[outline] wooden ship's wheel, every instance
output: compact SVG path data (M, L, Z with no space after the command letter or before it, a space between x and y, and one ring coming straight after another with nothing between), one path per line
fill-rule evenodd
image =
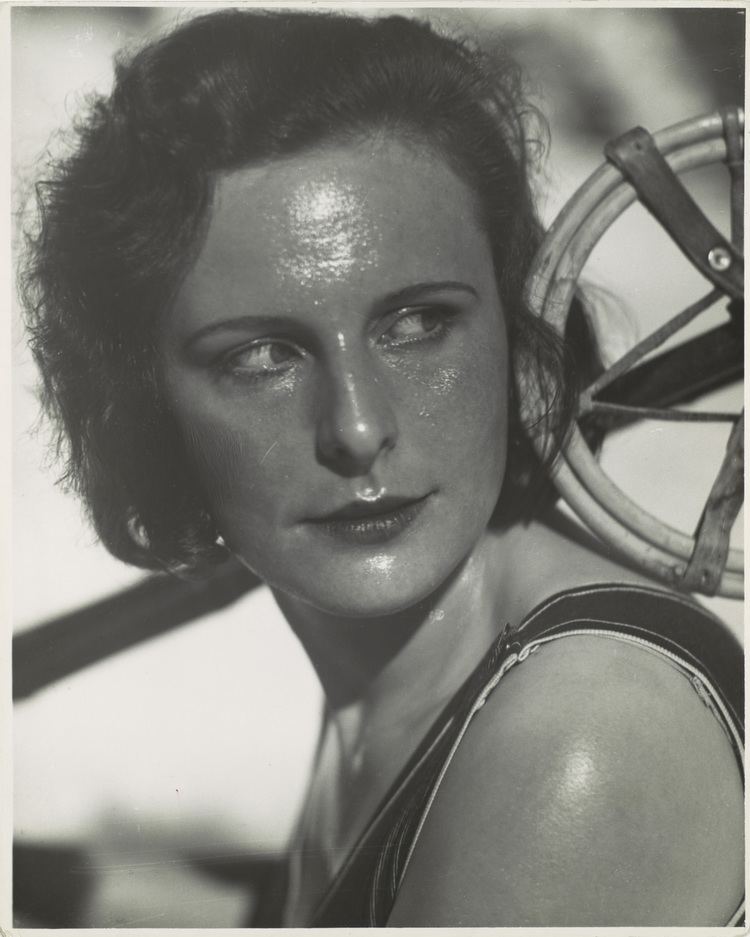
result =
M554 482L566 502L594 533L652 574L683 590L740 598L743 593L743 559L741 551L729 547L729 536L743 499L744 413L702 412L678 407L707 392L743 377L743 111L739 108L726 108L719 112L684 122L652 135L639 127L606 145L607 161L581 186L554 222L536 258L527 282L527 305L562 336L584 266L592 250L613 222L637 199L647 208L711 287L706 294L635 345L580 393L576 420L567 443L552 467ZM641 508L605 474L585 441L579 424L599 417L615 424L640 419L732 422L732 428L722 465L709 493L697 529L691 534L678 531ZM679 174L720 161L727 165L729 177L731 233L726 239L705 216L681 182ZM725 299L730 321L679 346L642 360L708 308ZM531 370L520 365L516 377L527 423L543 426L544 395ZM542 456L549 442L540 431L532 439Z

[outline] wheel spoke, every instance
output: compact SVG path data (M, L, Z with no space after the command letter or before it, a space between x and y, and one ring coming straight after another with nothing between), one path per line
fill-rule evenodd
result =
M723 294L715 288L695 303L689 306L673 317L661 327L640 341L593 382L581 395L581 403L584 410L589 409L596 394L634 365L644 355L658 347L673 334L678 331L716 302Z
M737 413L718 411L691 411L668 408L644 407L598 401L593 401L587 412L595 414L609 414L623 416L638 419L651 419L678 422L734 422L737 418ZM581 417L586 414L580 412Z
M743 335L740 320L728 322L640 362L609 385L596 399L600 402L664 408L685 405L713 391L741 380L743 376Z

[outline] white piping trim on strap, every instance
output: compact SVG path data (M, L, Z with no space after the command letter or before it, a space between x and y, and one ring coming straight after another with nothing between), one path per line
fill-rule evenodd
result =
M355 860L359 855L363 844L380 817L389 807L397 796L411 780L420 767L433 751L452 724L452 718L449 718L425 751L396 788L390 791L377 814L371 818L367 825L360 835L344 862L337 871L328 888L315 907L314 918L320 915L337 893L340 884Z
M472 718L482 707L493 690L508 670L519 661L520 654L512 653L504 662L498 671L484 687L467 716L448 754L434 785L422 814L405 861L399 885L402 882L428 814L431 808L443 779L454 756L468 728Z

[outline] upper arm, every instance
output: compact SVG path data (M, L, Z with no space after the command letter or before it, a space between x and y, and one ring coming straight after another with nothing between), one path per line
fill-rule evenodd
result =
M508 672L473 720L439 788L406 871L389 925L726 925L740 901L743 887L743 789L731 743L719 719L700 697L684 673L647 649L596 636L570 636L547 645Z

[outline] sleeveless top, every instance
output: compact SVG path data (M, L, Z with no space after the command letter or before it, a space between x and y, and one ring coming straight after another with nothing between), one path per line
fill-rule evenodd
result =
M740 772L743 764L743 684L742 649L737 641L721 622L689 598L642 586L624 585L595 585L565 591L547 600L531 612L515 630L507 626L481 662L446 707L394 782L316 909L311 926L385 926L416 843L437 791L469 724L509 668L518 666L541 645L572 635L591 635L650 648L682 671L725 728L732 744ZM288 865L274 887L265 895L252 923L256 926L283 926L283 909L289 878ZM727 924L742 924L744 901Z

